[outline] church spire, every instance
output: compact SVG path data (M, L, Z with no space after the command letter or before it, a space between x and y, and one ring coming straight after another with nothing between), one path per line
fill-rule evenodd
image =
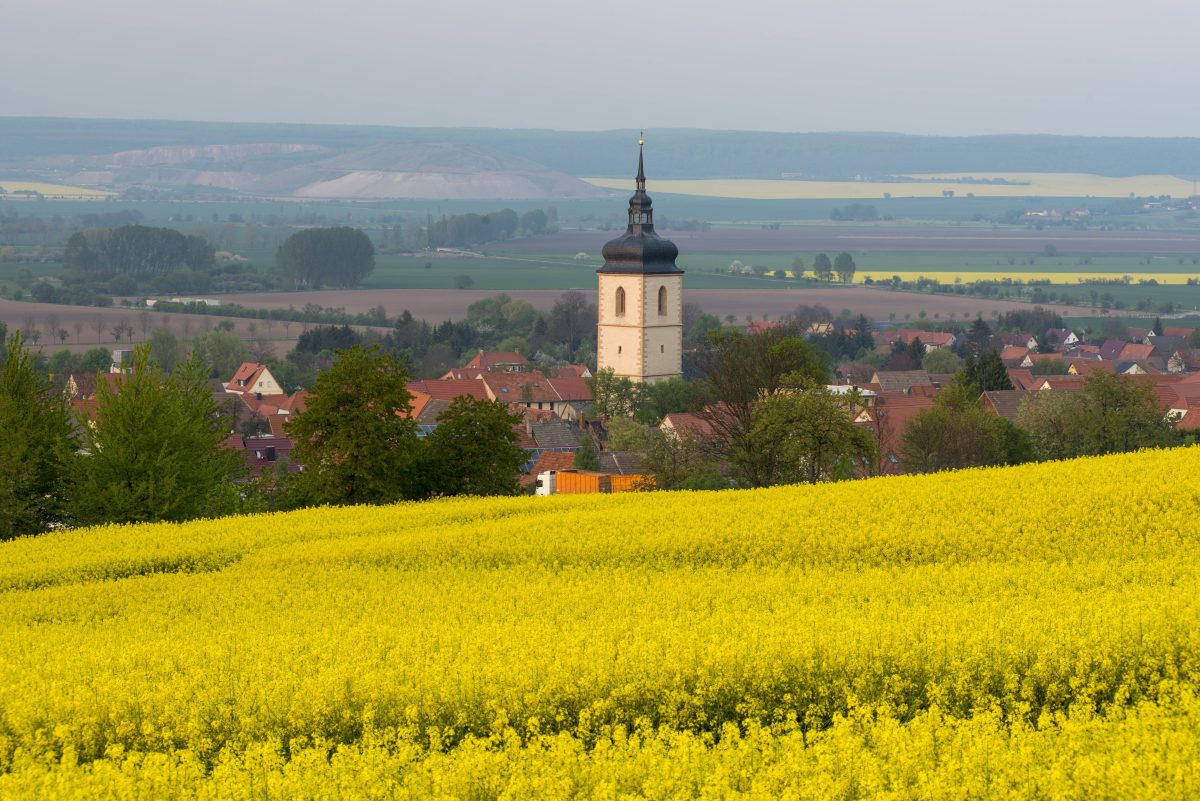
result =
M641 192L645 193L645 178L643 162L644 136L643 130L639 139L639 155L638 172L636 178L636 189Z
M628 222L630 232L653 231L653 221L652 202L646 191L646 181L644 167L644 130L639 139L639 150L638 171L636 177L636 187L634 195L630 199Z
M622 236L607 243L602 252L605 263L597 272L611 274L674 274L683 272L675 263L679 251L673 242L661 237L655 232L651 197L645 191L646 180L644 166L644 138L639 138L639 155L635 192L629 202L627 229Z

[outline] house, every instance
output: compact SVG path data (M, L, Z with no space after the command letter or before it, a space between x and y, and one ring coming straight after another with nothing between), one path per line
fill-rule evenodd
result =
M879 460L875 471L882 475L893 475L903 473L902 461L903 457L902 445L904 433L912 418L921 411L933 408L933 398L909 396L901 392L881 392L874 407L866 411L869 417L859 424L870 430L878 446Z
M241 450L252 479L273 471L278 463L287 463L289 472L299 472L300 466L290 462L288 458L293 447L293 442L289 437L267 436L256 436L252 437L240 437Z
M1030 391L1015 389L1013 390L986 391L980 395L980 404L985 410L1014 423L1022 402L1032 394Z
M1153 328L1127 327L1126 332L1128 337L1132 342L1144 344L1144 340L1148 337L1154 335Z
M1166 368L1166 361L1159 353L1155 346L1151 344L1141 344L1131 343L1125 345L1116 360L1118 363L1129 362L1136 362L1160 370Z
M1116 374L1116 367L1114 363L1110 361L1086 360L1073 360L1068 368L1068 374L1085 377L1097 372L1104 372L1110 374Z
M1012 367L1029 366L1024 363L1031 352L1030 348L1024 346L1012 345L1004 345L999 355L1001 360L1006 367Z
M1078 343L1079 339L1074 332L1066 328L1051 328L1046 331L1045 336L1047 342L1056 349L1070 347Z
M1037 348L1037 339L1031 334L1020 332L1015 333L1002 333L996 335L996 339L1001 346L1008 345L1012 345L1020 347L1024 347L1032 351Z
M1122 350L1128 343L1123 340L1117 339L1107 339L1100 347L1099 355L1102 360L1109 361L1115 361L1119 359Z
M695 413L682 412L665 415L659 426L659 430L665 434L699 440L710 440L714 438L715 434L712 424L707 418Z
M1035 378L1031 370L1024 368L1017 369L1009 368L1006 372L1014 388L1028 390L1034 388L1035 383L1040 383L1040 380Z
M778 321L769 321L753 321L749 322L746 328L746 333L753 335L759 334L779 327L782 323Z
M901 371L880 371L874 373L870 383L878 386L881 392L894 392L909 393L913 386L923 386L932 387L933 383L927 372L923 370Z
M266 365L250 362L246 362L239 367L230 381L225 384L227 392L239 394L272 395L285 395L284 391L270 372Z
M952 348L957 341L954 333L938 331L926 331L918 329L895 329L886 331L881 334L884 343L891 347L896 341L908 346L915 339L919 339L927 352L943 348Z
M1080 376L1072 375L1064 376L1048 376L1040 379L1040 383L1036 383L1031 389L1041 391L1083 391L1085 378Z
M410 393L420 392L432 398L450 401L458 397L468 396L478 400L491 400L490 396L482 378L424 380L409 382L406 387Z
M527 408L545 409L557 412L572 404L578 404L592 401L591 389L585 379L572 377L550 378L537 370L517 373L490 373L480 378L488 394L489 399Z
M497 352L487 352L480 350L464 367L468 369L475 369L490 372L496 371L509 372L527 369L529 364L526 358L519 351Z
M1146 338L1145 343L1154 347L1158 355L1165 360L1177 350L1189 348L1188 338L1169 335L1162 335L1160 336L1151 336Z
M1188 348L1180 348L1171 353L1167 360L1167 370L1172 373L1187 373L1200 371L1200 356L1194 349Z

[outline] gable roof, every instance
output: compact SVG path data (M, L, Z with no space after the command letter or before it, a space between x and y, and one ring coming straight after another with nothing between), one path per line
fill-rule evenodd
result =
M472 397L478 400L487 400L491 399L482 379L464 379L460 380L429 380L408 382L407 389L411 392L421 392L432 398L444 400L452 400L457 397L466 396Z
M700 439L710 439L713 435L713 429L711 423L706 419L698 414L686 412L666 414L659 425L660 430L673 430L680 435Z
M563 420L532 420L527 422L525 428L539 448L562 449L578 449L581 444L581 433L578 428Z
M986 391L982 393L980 400L983 407L997 415L1015 422L1022 401L1032 393L1028 391L1015 389L1012 390Z
M1124 345L1116 361L1144 361L1148 360L1157 353L1153 345L1145 344L1137 344L1132 343Z
M522 366L529 365L527 360L519 351L493 352L486 352L481 350L463 367L471 369L490 371L499 366L505 366L518 365Z
M1028 390L1034 388L1035 384L1040 383L1034 376L1031 370L1024 368L1010 368L1006 371L1015 389L1024 389Z
M585 379L572 377L550 378L538 371L494 373L483 375L480 379L491 399L500 400L507 403L585 401L591 400L591 392Z
M626 451L606 451L599 454L599 460L602 470L611 474L624 475L641 475L646 454Z
M1074 360L1068 369L1073 374L1085 377L1096 372L1104 372L1110 374L1116 374L1116 368L1112 361L1084 360Z
M1101 344L1099 353L1102 359L1114 361L1118 359L1122 350L1128 343L1123 340L1117 339L1110 339Z
M876 371L871 383L879 385L882 392L905 392L915 386L932 386L932 381L925 370L912 370L910 371Z

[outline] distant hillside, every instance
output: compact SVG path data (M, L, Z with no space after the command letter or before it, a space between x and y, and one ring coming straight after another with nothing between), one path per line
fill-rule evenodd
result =
M635 165L636 131L573 132L521 130L21 118L0 118L0 170L12 172L71 168L92 171L96 180L112 166L146 172L113 173L114 181L193 183L251 191L279 186L298 192L351 191L353 196L385 196L398 191L454 191L453 197L500 197L494 192L514 192L513 197L585 196L589 190L571 181L570 177L631 175ZM653 178L777 178L785 174L816 178L878 178L905 173L1038 172L1091 173L1115 177L1148 174L1200 177L1200 137L1171 139L1010 135L967 137L930 137L883 133L772 133L674 129L650 131L646 165Z

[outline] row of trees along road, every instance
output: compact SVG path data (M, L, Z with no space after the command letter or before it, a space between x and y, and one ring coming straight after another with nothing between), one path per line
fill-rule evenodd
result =
M168 374L152 359L147 345L136 348L130 372L112 383L97 380L97 411L94 423L73 417L62 391L50 383L18 333L8 339L0 372L0 427L8 433L0 441L0 539L77 525L184 520L266 509L283 509L316 504L380 503L458 494L516 494L516 478L526 458L513 427L519 419L502 403L461 398L439 417L439 427L422 441L410 416L411 396L405 389L408 373L390 354L357 346L341 352L331 368L320 375L308 397L308 409L289 424L288 431L297 441L293 455L304 471L291 473L285 464L258 482L247 481L241 452L222 446L232 430L232 410L218 406L208 382L208 367L195 355Z

